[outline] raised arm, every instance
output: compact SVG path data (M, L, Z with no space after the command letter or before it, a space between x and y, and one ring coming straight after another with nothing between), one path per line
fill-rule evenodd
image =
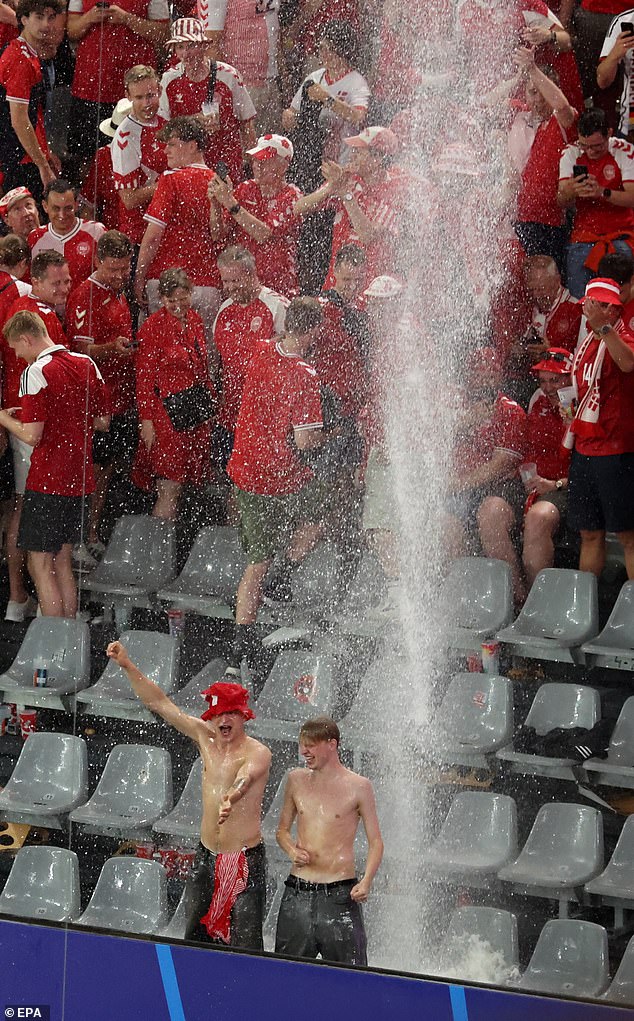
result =
M297 814L297 809L294 797L294 777L292 772L287 779L284 795L284 800L276 834L276 838L279 845L289 857L295 867L300 868L310 864L310 853L292 840L291 830Z
M381 834L372 785L369 781L363 778L360 788L358 811L365 830L368 842L368 851L365 871L363 877L350 891L350 895L353 900L360 902L367 900L374 878L383 858L384 846Z
M257 742L252 748L248 758L238 772L231 786L224 796L221 803L218 820L219 824L224 823L230 814L232 809L236 802L242 799L255 782L267 776L269 771L272 757L269 749Z

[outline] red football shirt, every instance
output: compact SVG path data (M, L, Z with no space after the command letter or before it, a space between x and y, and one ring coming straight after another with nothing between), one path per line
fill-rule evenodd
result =
M234 431L240 407L245 377L252 356L259 347L259 343L283 332L287 300L264 286L255 300L247 305L241 305L230 298L221 305L214 324L214 342L220 356L222 372L222 394L218 418L219 424L230 431Z
M186 167L165 171L158 181L156 190L145 215L145 220L165 228L158 251L148 270L148 279L157 279L163 270L177 266L185 270L195 286L221 287L216 260L222 246L212 239L209 229L210 210L207 189L214 172L204 164L193 164Z
M116 190L141 188L156 181L158 177L167 167L164 146L157 138L158 133L165 123L163 118L157 117L151 125L143 124L128 114L118 127L111 145L111 151L114 185ZM118 228L137 244L141 244L146 224L142 218L147 206L127 210L120 201Z
M524 455L526 415L523 409L516 403L503 395L499 394L492 409L491 417L481 425L469 430L469 434L459 438L454 449L454 462L456 474L461 477L489 462L497 449L516 455L518 465ZM513 466L509 471L507 477L515 476L516 470Z
M272 233L266 241L257 242L245 231L241 230L227 211L223 211L225 223L230 227L232 234L231 243L246 247L255 257L258 276L265 285L289 297L293 297L298 293L297 270L297 249L301 220L293 214L293 207L303 193L294 185L288 184L275 196L266 199L262 194L259 186L253 179L241 183L234 190L236 200L249 213L265 224Z
M593 421L583 421L578 413L573 425L575 436L575 448L581 455L594 456L634 453L634 374L621 372L606 349L600 374L593 387L593 392L586 405L587 413ZM588 391L601 341L591 333L579 346L573 366L573 379L577 389L579 406ZM628 346L634 349L634 335L627 332L622 322L616 325L619 335Z
M96 214L107 230L119 229L120 215L120 201L115 188L110 144L99 148L91 165L81 185L81 194L86 201L94 205Z
M3 407L16 407L19 403L20 377L28 364L22 359L17 357L14 351L2 336L0 336L0 347L2 358L2 385ZM61 323L53 308L30 294L25 294L13 303L7 314L7 320L18 311L28 310L39 315L43 320L50 338L56 346L68 347L68 342Z
M278 343L264 342L262 350L253 355L247 374L235 434L233 452L227 468L230 478L242 490L263 495L283 496L298 492L312 477L312 471L301 462L292 446L293 430L321 428L322 422L319 380L315 369L298 356L287 354Z
M0 332L9 317L9 311L16 300L22 296L30 294L31 290L31 285L18 279L8 272L0 271Z
M21 36L9 43L0 57L0 86L4 89L7 103L10 101L26 105L35 97L37 98L37 114L34 128L38 143L43 153L48 155L48 149L44 119L43 77L39 58L37 54ZM13 141L8 138L0 142L0 152L5 146L14 149ZM31 159L25 152L20 163L32 163ZM12 128L16 146L22 149Z
M525 461L536 463L538 476L552 481L567 477L570 458L570 451L561 446L566 430L566 426L560 414L558 405L554 405L539 389L531 401L526 421L526 436Z
M517 207L517 219L521 222L536 222L560 227L564 220L564 212L557 202L560 157L564 147L577 135L574 127L565 131L554 114L539 125L526 163L522 175Z
M90 275L93 269L96 243L106 230L102 223L77 218L73 227L65 236L55 232L50 224L35 229L28 235L28 243L32 252L32 258L44 251L53 250L62 254L68 263L72 286L76 286Z
M532 313L532 324L539 336L543 338L549 347L565 348L572 352L577 346L583 313L583 305L570 295L569 291L562 287L548 312L544 314L534 307Z
M80 496L94 491L92 455L92 418L110 413L103 381L95 364L87 356L71 352L58 345L44 351L22 374L20 390L21 417L24 423L44 422L43 438L31 453L31 462L26 484L26 490L65 496Z
M320 299L324 316L324 320L311 359L317 371L321 384L329 387L341 401L341 413L346 416L356 416L367 399L368 391L368 382L365 363L357 342L343 327L342 322L343 309L323 295Z
M590 160L577 145L568 145L563 151L560 163L559 181L572 179L573 175L573 168L575 164L586 166L589 174L595 177L601 188L620 189L622 184L634 182L634 147L624 140L610 137L608 141L608 152L598 160ZM575 203L575 215L571 243L590 241L597 235L634 230L634 209L613 205L603 198L594 200L578 198Z
M89 342L98 345L115 341L118 337L133 338L130 310L124 293L118 294L91 276L70 293L66 311L66 326L71 346L77 348L77 341ZM121 414L131 408L134 400L135 382L132 356L115 354L101 361L100 370L107 388L113 414Z

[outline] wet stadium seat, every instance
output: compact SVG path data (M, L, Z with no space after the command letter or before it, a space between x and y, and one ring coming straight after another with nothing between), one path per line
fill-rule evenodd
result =
M24 744L9 780L0 794L0 819L60 829L65 825L67 815L86 801L88 786L87 745L82 738L64 734L37 732L29 735Z
M113 661L109 660L104 671L98 681L79 695L77 701L81 703L86 714L153 722L157 718L143 704L134 692L125 672ZM178 679L179 644L176 638L162 633L134 630L124 632L119 639L126 647L131 659L148 678L169 694L173 691Z
M467 906L456 909L451 918L439 952L439 968L450 967L453 973L459 969L461 974L466 954L470 945L483 943L487 945L486 949L499 956L501 962L510 974L519 967L519 950L517 920L512 912L484 906ZM477 980L477 976L464 974L464 978Z
M586 655L590 666L611 668L630 671L634 670L634 581L628 581L622 587L605 627L593 640L584 644L583 651Z
M628 816L625 821L612 855L604 871L588 882L585 887L587 893L600 897L602 904L614 907L615 928L622 929L624 924L624 911L634 909L634 816Z
M539 572L531 588L526 601L516 620L509 626L498 631L497 639L509 645L513 654L525 657L581 664L586 661L581 647L598 633L598 606L597 579L593 574L569 569L548 568Z
M167 924L169 917L165 869L157 862L122 856L110 858L105 862L86 910L77 920L77 925L142 934L158 934Z
M46 846L26 846L18 851L0 898L0 914L8 914L31 919L63 922L76 920L81 911L79 865L78 856L69 849Z
M580 997L597 997L604 991L609 981L608 964L608 943L606 930L601 926L591 922L565 919L547 921L541 932L527 968L518 983L520 989L564 996L569 995Z
M301 725L305 720L318 715L331 715L337 696L337 686L335 678L335 658L326 648L311 650L287 650L279 654L258 698L256 719L249 725L249 732L265 739L296 740Z
M438 835L429 848L421 848L419 861L428 877L447 883L478 887L487 887L495 883L499 869L513 858L517 849L516 801L506 795L477 791L460 792L454 799Z
M513 732L513 700L512 683L508 678L481 673L460 673L452 677L446 692L430 726L431 753L436 761L473 767L488 768L493 754L511 741Z
M116 522L112 535L101 561L95 569L83 582L83 588L104 595L103 602L126 607L135 606L153 606L156 593L174 579L176 572L176 528L174 522L145 515L125 515Z
M238 529L226 526L203 527L199 532L181 574L158 592L158 598L174 606L206 616L232 618L233 614L231 607L239 582L247 563L247 559L241 544Z
M185 940L188 928L195 909L198 896L196 892L186 883L174 913L168 924L156 934L168 939L175 940Z
M513 600L511 574L508 564L500 560L478 557L457 558L452 564L444 583L441 598L447 617L447 643L450 648L463 651L479 651L482 642L492 637L513 619Z
M136 744L121 744L114 747L110 753L96 789L87 803L71 814L71 823L82 826L86 832L143 840L150 838L152 824L172 809L172 782L170 753L165 749Z
M603 826L600 812L591 807L554 801L541 807L522 850L516 860L499 869L499 878L511 884L518 893L558 900L560 918L566 918L569 900L583 901L583 887L603 869Z
M154 832L177 838L188 846L195 846L199 843L202 812L202 760L199 758L194 762L182 793L176 805L170 813L158 819L153 826Z
M634 788L634 695L627 699L623 705L610 739L607 752L607 759L595 758L587 759L583 764L583 768L589 775L590 780L595 784L612 785L624 788Z
M0 690L4 691L5 700L25 705L67 710L71 703L65 705L62 696L70 697L90 683L90 635L88 625L80 620L42 616L31 621L16 657L7 671L0 676ZM33 685L34 665L39 660L45 664L48 673L46 687L40 688Z
M602 998L609 1001L634 1007L634 936L629 941L621 959L620 963L612 981Z
M215 683L225 680L224 674L227 664L225 660L217 658L207 664L181 689L172 695L172 701L181 709L188 714L200 717L208 706L201 693ZM243 684L248 687L243 680Z

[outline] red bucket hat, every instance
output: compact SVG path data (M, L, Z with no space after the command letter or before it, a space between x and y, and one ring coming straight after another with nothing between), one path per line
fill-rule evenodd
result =
M208 720L225 713L236 712L241 713L245 720L255 719L255 715L248 705L249 693L245 688L238 684L222 682L216 682L202 694L209 704L209 708L202 714L202 720Z

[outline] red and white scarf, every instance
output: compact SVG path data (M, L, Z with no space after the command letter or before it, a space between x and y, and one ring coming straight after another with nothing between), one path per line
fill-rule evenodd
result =
M249 870L244 848L240 851L216 854L214 865L214 886L212 899L207 914L199 920L204 925L210 937L214 939L219 939L229 945L231 937L231 911L238 896L246 889Z

